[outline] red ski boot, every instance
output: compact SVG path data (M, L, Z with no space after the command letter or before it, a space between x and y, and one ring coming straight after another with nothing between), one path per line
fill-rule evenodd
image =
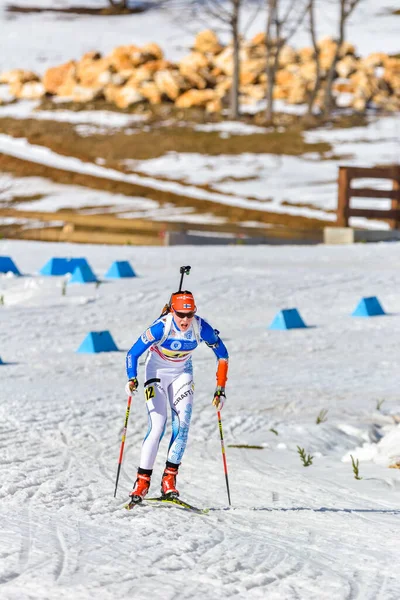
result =
M161 493L163 498L176 498L180 495L176 487L176 479L178 472L178 467L169 467L167 466L164 471L162 478L161 487Z
M150 475L138 473L132 492L130 494L130 502L136 503L140 503L147 494L150 486L151 477Z

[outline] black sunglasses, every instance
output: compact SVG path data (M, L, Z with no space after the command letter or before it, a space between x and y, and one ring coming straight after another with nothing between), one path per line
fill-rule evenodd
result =
M174 310L174 311L177 316L177 317L182 319L186 317L189 319L193 318L195 314L195 311L187 312L181 312Z

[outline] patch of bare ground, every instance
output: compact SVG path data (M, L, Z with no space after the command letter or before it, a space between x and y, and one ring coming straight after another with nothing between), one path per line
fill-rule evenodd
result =
M308 208L313 210L317 209L315 205L310 203L297 202L287 201L285 200L281 202L282 207L283 206L294 207L304 208ZM324 208L324 213L336 214L336 211L332 209L328 209Z
M216 156L222 154L240 155L245 152L296 155L312 152L320 154L321 160L332 149L327 142L309 143L304 140L302 125L298 123L289 128L271 129L266 133L221 137L218 131L205 132L195 130L185 122L165 123L166 111L152 112L146 126L134 124L129 126L130 133L123 130L111 130L105 134L83 136L79 134L74 124L49 120L0 118L0 132L19 138L24 137L32 144L46 147L60 155L75 157L85 162L95 163L100 157L104 166L128 173L133 171L121 166L126 159L143 160L159 157L170 151L183 153L190 152ZM273 234L271 227L276 229L275 235L281 237L313 237L313 230L319 236L323 227L331 223L322 220L231 206L222 203L194 198L183 191L175 193L152 189L148 184L132 184L58 169L0 154L0 170L19 176L41 176L58 183L73 184L114 193L151 199L162 205L171 205L181 207L191 207L199 214L210 214L225 220L226 226L235 227L240 234L240 222L259 222L261 227L269 226L268 235ZM82 241L84 224L78 224L70 241ZM199 111L191 111L190 117L194 123L206 118ZM86 221L86 227L106 234L106 224L104 220L100 229ZM218 194L210 185L204 184L195 187ZM224 225L214 225L215 230L224 231ZM167 222L163 224L164 230L171 230L171 225ZM256 230L248 228L248 234L257 235ZM104 244L111 237L104 234ZM76 236L78 229L82 230L78 240ZM183 188L189 183L179 182ZM59 212L55 212L52 218L58 217ZM87 239L93 242L93 234ZM137 243L136 238L128 243Z
M22 120L3 117L0 121L0 132L16 137L25 137L30 143L44 146L61 155L74 156L84 161L93 162L100 157L106 161L106 165L113 168L119 168L119 162L128 159L144 160L160 157L169 152L174 151L178 153L196 153L214 156L221 155L238 155L244 153L266 153L296 156L311 152L318 153L322 156L331 150L331 145L325 142L307 143L299 126L282 132L274 131L264 134L232 135L222 139L217 131L206 132L194 130L190 127L153 128L145 132L142 126L129 125L129 129L135 132L131 135L122 130L112 131L106 135L96 135L80 136L74 124L56 121L28 119Z

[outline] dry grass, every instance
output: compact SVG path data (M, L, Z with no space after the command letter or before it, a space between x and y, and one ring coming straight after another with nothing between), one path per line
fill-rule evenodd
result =
M29 143L45 146L59 154L76 157L85 161L93 162L100 157L105 160L107 166L118 168L121 161L128 159L143 160L161 157L168 152L174 151L180 153L196 153L214 156L223 155L238 155L244 153L267 153L296 156L311 152L319 153L323 157L332 147L326 142L310 143L305 142L301 128L295 128L281 132L276 131L264 134L232 135L222 139L218 131L209 132L195 131L189 127L154 127L149 131L143 131L142 126L128 126L136 132L130 136L123 131L112 131L107 135L92 135L83 137L77 133L75 125L56 121L26 120L22 121L10 118L2 118L0 122L0 133L5 133L14 137L26 137Z

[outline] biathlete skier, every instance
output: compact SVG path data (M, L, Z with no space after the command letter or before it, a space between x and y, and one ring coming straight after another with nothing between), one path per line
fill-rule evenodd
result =
M194 397L194 387L192 361L192 353L203 340L213 351L217 359L216 388L212 403L220 411L224 405L228 366L228 352L218 333L207 321L196 315L195 301L192 293L186 290L173 293L161 316L141 335L129 351L126 358L126 364L128 380L125 390L129 396L138 389L137 368L139 358L145 351L149 350L145 365L145 376L144 391L149 420L149 427L143 443L137 477L130 495L130 502L140 503L148 492L154 464L160 443L166 427L168 403L171 409L172 423L172 432L165 469L161 481L161 497L172 498L180 496L176 486L176 479L187 441Z

